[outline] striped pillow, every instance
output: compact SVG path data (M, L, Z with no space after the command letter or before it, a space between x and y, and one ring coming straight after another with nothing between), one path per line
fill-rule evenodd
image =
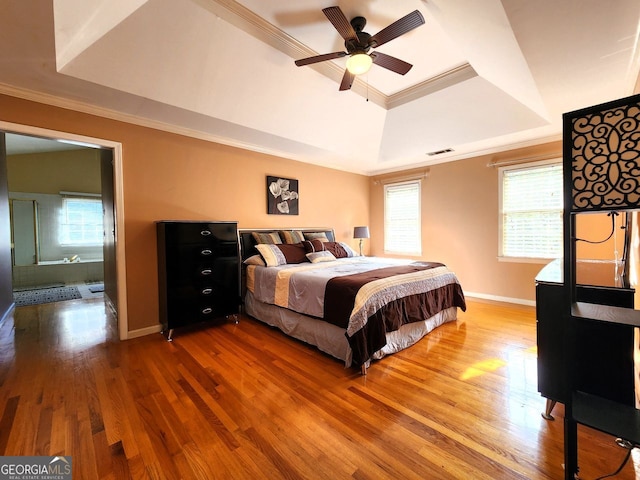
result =
M324 232L306 232L305 231L304 236L306 240L319 240L325 242L330 241Z
M313 240L303 242L303 245L307 253L326 251L330 252L335 258L345 258L358 256L358 254L350 247L345 243L341 242L320 241L322 240L315 239Z
M267 266L276 266L288 264L295 264L307 262L306 252L304 246L300 243L298 244L260 244L256 245L256 248L264 260Z
M318 252L307 253L306 256L311 263L316 263L332 261L336 260L336 258L331 252L327 251L316 251Z
M339 242L339 245L342 246L345 251L347 255L347 257L356 257L360 255L352 249L349 245L343 242Z
M289 230L285 231L280 231L280 236L285 244L294 244L302 242L305 240L304 236L302 232L298 230Z
M252 235L257 244L281 244L282 242L278 232L252 232Z

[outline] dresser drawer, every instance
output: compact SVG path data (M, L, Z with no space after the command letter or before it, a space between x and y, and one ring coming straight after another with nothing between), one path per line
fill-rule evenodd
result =
M237 300L239 294L235 285L231 283L229 284L224 284L212 278L211 281L204 281L200 284L189 284L174 288L169 294L169 298L174 302L179 303L181 308L183 304L188 303L225 303L228 298L233 298Z
M238 255L237 244L231 244L211 242L209 243L193 244L181 245L174 248L173 254L169 262L171 266L178 266L181 268L185 265L197 265L203 263L219 263L220 259L228 259L234 262Z
M211 244L226 244L235 247L237 246L237 235L236 224L232 223L186 223L180 225L180 228L171 229L167 232L168 242L178 245L182 245L197 244L205 246Z
M238 313L238 308L226 308L214 302L204 302L200 303L188 302L182 303L174 303L169 312L171 316L172 320L170 329L188 325L194 323L218 318Z
M226 285L230 288L237 288L239 279L238 264L234 257L224 257L220 258L213 258L195 262L177 261L173 263L168 271L171 278L171 285L175 288L191 287L198 288L203 286Z

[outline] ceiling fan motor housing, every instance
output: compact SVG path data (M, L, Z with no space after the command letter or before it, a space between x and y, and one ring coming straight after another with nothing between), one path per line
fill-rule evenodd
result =
M371 47L369 42L370 42L371 35L363 31L366 24L366 19L360 15L352 19L350 23L356 33L357 39L345 40L345 47L349 54L362 52L365 53L369 51Z

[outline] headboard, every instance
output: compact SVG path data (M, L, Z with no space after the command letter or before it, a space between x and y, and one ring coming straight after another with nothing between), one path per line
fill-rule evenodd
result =
M255 248L256 242L251 232L269 233L274 232L295 230L305 232L323 232L330 241L335 241L335 237L334 230L331 228L322 227L324 228L288 228L272 229L274 228L266 229L239 229L238 231L240 247L241 261L242 262L253 255L255 255L259 252Z

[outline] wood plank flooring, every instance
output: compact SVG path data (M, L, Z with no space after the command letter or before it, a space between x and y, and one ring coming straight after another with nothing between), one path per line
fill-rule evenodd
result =
M75 479L519 479L563 479L563 405L556 406L554 422L540 417L546 402L537 392L534 308L468 301L468 312L460 312L458 321L441 326L415 346L373 364L366 376L315 350L249 318L241 317L239 324L226 323L177 331L171 344L158 334L122 342L116 340L115 324L100 298L18 308L0 327L0 455L72 455ZM586 428L579 428L581 479L593 479L616 470L626 453L613 438ZM639 462L634 448L630 461L617 478L633 480Z

